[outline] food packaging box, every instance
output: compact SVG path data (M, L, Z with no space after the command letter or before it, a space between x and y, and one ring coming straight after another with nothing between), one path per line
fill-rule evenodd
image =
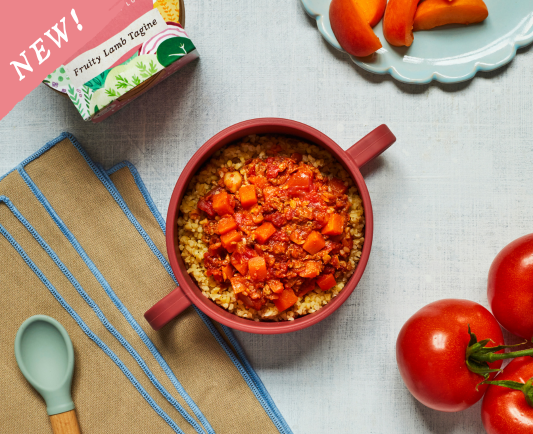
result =
M106 118L191 61L198 57L198 53L193 43L183 28L185 15L183 0L128 0L120 14L114 19L94 38L76 53L63 65L47 76L44 81L47 86L68 96L84 120L96 123Z

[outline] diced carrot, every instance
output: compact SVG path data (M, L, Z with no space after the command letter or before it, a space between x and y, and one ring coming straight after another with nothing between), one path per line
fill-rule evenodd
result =
M228 215L219 220L217 227L218 232L221 236L237 228L237 223L233 217L229 215Z
M231 265L229 264L226 265L226 266L222 268L222 273L224 280L225 282L233 277L233 269Z
M265 222L258 228L254 231L255 236L255 240L261 244L265 243L276 231L276 230L275 226L271 223L269 222Z
M323 237L320 233L316 231L312 231L307 238L305 242L302 247L305 250L312 255L317 253L325 246L325 242Z
M317 283L320 288L324 291L326 291L336 285L336 281L333 275L334 274L323 274L325 275L321 275L317 280Z
M284 288L284 287L283 283L278 280L274 279L272 279L267 282L270 288L274 293L279 294L283 292Z
M258 187L262 189L270 184L266 178L266 177L258 175L259 176L249 176L248 179L251 183Z
M344 182L337 178L334 178L329 181L329 185L333 191L334 191L338 193L343 194L347 191L348 187L344 184Z
M277 196L278 196L278 187L268 186L263 189L263 194L265 202L267 202L276 197Z
M294 305L298 300L298 296L296 296L293 290L288 288L282 292L277 300L274 300L274 303L280 313L281 312Z
M248 265L249 273L250 277L254 280L265 280L267 277L267 271L265 259L262 257L254 257L249 260Z
M241 187L239 191L241 204L243 208L248 208L254 205L258 202L254 185L247 185L242 187Z
M238 276L230 279L231 284L235 295L247 291L248 288L246 284L246 280L242 277Z
M231 203L230 195L224 190L219 193L213 196L213 208L218 215L222 216L228 214L234 214L234 208Z
M294 196L298 196L306 193L310 191L312 180L312 173L305 171L299 170L299 171L290 176L289 180L287 182L288 191L289 195Z
M322 230L322 234L327 235L339 235L343 233L344 227L344 217L339 214L335 213L330 216L326 225Z
M222 245L227 251L231 253L235 251L237 247L237 243L242 239L242 237L241 233L236 230L233 230L225 234L220 237Z
M230 261L233 266L238 270L240 274L244 276L247 274L248 270L248 260L243 257L240 253L236 252L234 252L231 256Z
M321 263L316 261L306 261L305 266L304 270L303 270L298 273L300 277L309 278L313 278L319 275L321 270Z

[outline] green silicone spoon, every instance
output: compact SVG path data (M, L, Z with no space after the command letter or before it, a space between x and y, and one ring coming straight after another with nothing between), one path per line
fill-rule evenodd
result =
M65 328L56 320L46 315L36 315L29 318L20 326L15 339L15 354L18 365L24 376L45 400L52 427L54 434L79 434L80 430L74 409L74 404L71 397L71 388L74 364L74 353L72 343Z

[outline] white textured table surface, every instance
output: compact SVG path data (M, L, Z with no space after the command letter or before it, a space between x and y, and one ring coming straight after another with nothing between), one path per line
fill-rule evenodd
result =
M161 211L165 214L173 186L182 168L198 147L224 127L249 118L271 116L291 118L314 126L346 148L382 122L387 124L398 137L397 144L363 170L374 206L375 224L374 242L370 260L361 282L344 306L322 323L301 332L276 337L237 333L254 365L295 434L354 433L482 433L479 404L457 415L434 412L417 403L404 387L395 364L395 338L404 321L423 305L441 298L468 298L486 306L486 276L493 257L506 243L533 230L533 49L523 49L510 66L459 85L409 86L359 70L344 57L327 46L297 0L272 0L267 2L198 0L188 2L186 28L199 50L201 58L99 125L85 124L69 101L40 85L0 122L0 173L4 173L62 131L72 131L93 158L108 167L126 158L136 165Z

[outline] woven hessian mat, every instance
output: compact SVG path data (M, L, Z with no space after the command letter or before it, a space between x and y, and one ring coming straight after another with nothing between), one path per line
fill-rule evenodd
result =
M44 402L23 377L16 363L13 349L16 332L23 321L32 315L45 314L57 319L67 330L72 340L75 353L75 369L72 392L81 429L85 433L265 433L291 432L243 358L213 324L191 307L158 333L152 330L143 318L144 312L176 286L166 261L165 239L160 219L150 208L146 192L141 190L133 168L126 165L108 175L90 161L73 137L65 134L49 145L39 154L23 163L0 181L0 304L3 312L0 318L0 391L0 433L49 433L51 429Z

